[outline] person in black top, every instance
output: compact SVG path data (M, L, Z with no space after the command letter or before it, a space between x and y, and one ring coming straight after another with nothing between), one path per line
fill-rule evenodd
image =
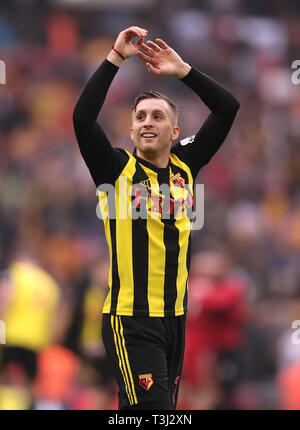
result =
M193 204L193 185L199 171L212 157L226 138L239 108L239 103L232 94L214 80L187 63L161 39L144 43L148 33L145 29L133 26L121 32L109 54L89 80L76 105L73 115L74 127L80 150L99 192L99 202L109 249L111 264L108 282L110 289L103 308L102 335L106 351L114 366L119 388L119 409L176 409L179 383L183 361L185 333L185 316L187 309L187 291L191 252L190 220L185 210ZM111 145L97 119L109 88L123 61L136 54L145 62L148 71L156 75L177 78L195 92L211 111L208 117L197 133L171 146L179 137L176 104L166 96L155 91L146 91L136 98L132 111L132 123L130 135L135 147L132 154L121 148L116 148ZM107 189L103 188L103 184L115 187L112 199ZM169 192L164 191L163 184L169 186Z

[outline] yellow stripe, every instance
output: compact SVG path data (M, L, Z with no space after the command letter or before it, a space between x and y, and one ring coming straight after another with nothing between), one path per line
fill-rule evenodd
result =
M116 331L119 342L119 345L121 353L121 358L123 365L125 375L127 383L128 389L131 399L131 400L133 404L132 387L130 386L130 382L127 374L131 374L130 367L128 372L128 367L126 367L126 362L128 365L128 358L126 348L125 351L122 348L122 343L124 344L123 346L125 349L125 341L121 342L121 335L119 327L119 325L121 322L121 318L116 316ZM123 329L122 332L123 334ZM124 340L124 335L123 338Z
M134 397L133 403L137 404L138 403L137 400L134 383L130 366L127 352L125 344L125 340L123 332L123 326L121 321L121 317L119 317L119 321L121 329L120 331L120 335L122 340L122 343L124 351L125 359L130 380L132 393L133 393L133 399Z
M189 182L189 188L192 193L193 183L193 179L191 171L187 164L186 164L178 158L175 154L171 153L170 156L171 163L179 167L187 173Z
M102 312L107 313L111 312L110 311L111 305L111 297L112 275L112 249L111 240L110 227L109 218L104 216L106 215L104 214L108 214L108 202L107 193L103 191L99 192L99 206L103 219L104 226L105 230L105 234L109 250L110 266L108 283L109 287L109 292L106 298L103 308Z
M180 315L184 313L183 304L186 286L186 282L188 277L188 274L186 260L187 253L189 240L188 237L191 231L184 228L183 232L180 228L180 221L176 220L175 224L179 231L179 239L178 237L179 244L178 267L177 278L176 283L177 295L175 305L175 316Z
M190 221L186 214L185 208L183 213L179 214L179 218L176 218L175 225L179 232L179 236L178 241L179 245L178 266L176 285L177 291L177 296L175 304L175 316L180 315L184 313L183 304L184 297L188 275L187 267L186 262L186 258L191 230L186 227L190 225ZM174 154L170 154L171 162L179 167L187 173L189 182L188 186L191 193L193 194L193 180L191 172L188 166L184 163L176 156Z
M128 208L131 208L131 197L129 187L132 187L132 178L136 170L134 157L128 163L115 184L116 192L116 243L118 267L120 282L120 286L116 314L120 314L133 315L134 292L132 244L132 218L128 214ZM126 245L126 251L124 248L124 242Z
M121 372L122 373L125 386L130 405L134 404L133 403L133 400L129 385L127 374L124 373L126 370L124 363L124 361L122 360L118 345L119 341L117 340L118 336L117 331L117 325L118 319L113 315L111 315L111 324L114 335L114 339L116 350L118 357L119 361L119 365ZM116 325L116 330L114 327L114 319L115 317ZM123 367L124 365L124 369L123 371Z
M147 223L148 239L148 294L149 316L164 316L164 283L165 261L164 227L164 224L161 220L161 214L153 211L148 213ZM142 166L151 182L151 192L155 195L159 194L158 174L144 166ZM154 206L153 202L149 198L150 207ZM156 257L159 255L159 259Z

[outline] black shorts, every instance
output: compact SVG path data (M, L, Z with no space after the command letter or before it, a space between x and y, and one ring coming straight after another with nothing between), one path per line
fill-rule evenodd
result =
M109 314L103 314L102 329L102 338L108 356L112 362L119 387L119 409L176 409L179 384L182 368L184 354L185 334L185 315L174 317L145 317L117 316Z

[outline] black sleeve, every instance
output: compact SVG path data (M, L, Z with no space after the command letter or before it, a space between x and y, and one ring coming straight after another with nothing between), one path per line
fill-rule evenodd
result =
M81 153L90 171L92 178L97 186L103 183L114 183L128 161L128 156L124 150L112 147L101 127L97 122L97 118L105 99L107 93L113 79L119 68L107 60L104 60L89 80L82 93L75 107L73 114L73 119L74 129Z
M207 107L212 111L200 129L195 135L181 141L173 147L171 151L186 163L190 168L194 178L196 177L201 167L208 163L211 158L217 151L225 139L231 127L240 105L232 94L214 80L193 67L190 71L181 81L195 91Z

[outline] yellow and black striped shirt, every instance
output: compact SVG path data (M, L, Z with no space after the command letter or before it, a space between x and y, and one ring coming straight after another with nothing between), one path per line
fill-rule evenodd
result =
M109 278L110 289L103 308L103 312L117 315L162 317L182 315L187 309L187 299L188 277L191 254L191 236L189 211L193 204L193 188L195 179L201 167L207 163L223 142L231 126L239 106L233 95L216 82L193 67L186 77L180 80L195 91L212 112L196 134L176 144L171 150L167 168L158 168L137 156L135 150L132 154L123 149L112 147L101 127L96 121L110 85L119 68L105 60L89 80L76 105L73 116L74 127L81 153L99 190L99 207L104 222L111 263ZM113 192L106 189L104 184L113 186ZM165 185L169 186L170 193L164 193Z
M108 243L111 262L109 281L110 290L102 312L120 315L173 316L182 315L187 309L187 288L190 254L190 220L184 206L192 207L192 198L193 180L190 168L174 154L170 154L170 160L168 168L158 168L134 155L127 152L128 161L115 184L115 193L111 195L113 202L108 203L108 192L99 191L99 201L104 221L106 238ZM160 189L161 184L167 184L170 188L170 196L161 194ZM128 207L130 211L137 209L135 213L140 215L138 218L128 212Z

